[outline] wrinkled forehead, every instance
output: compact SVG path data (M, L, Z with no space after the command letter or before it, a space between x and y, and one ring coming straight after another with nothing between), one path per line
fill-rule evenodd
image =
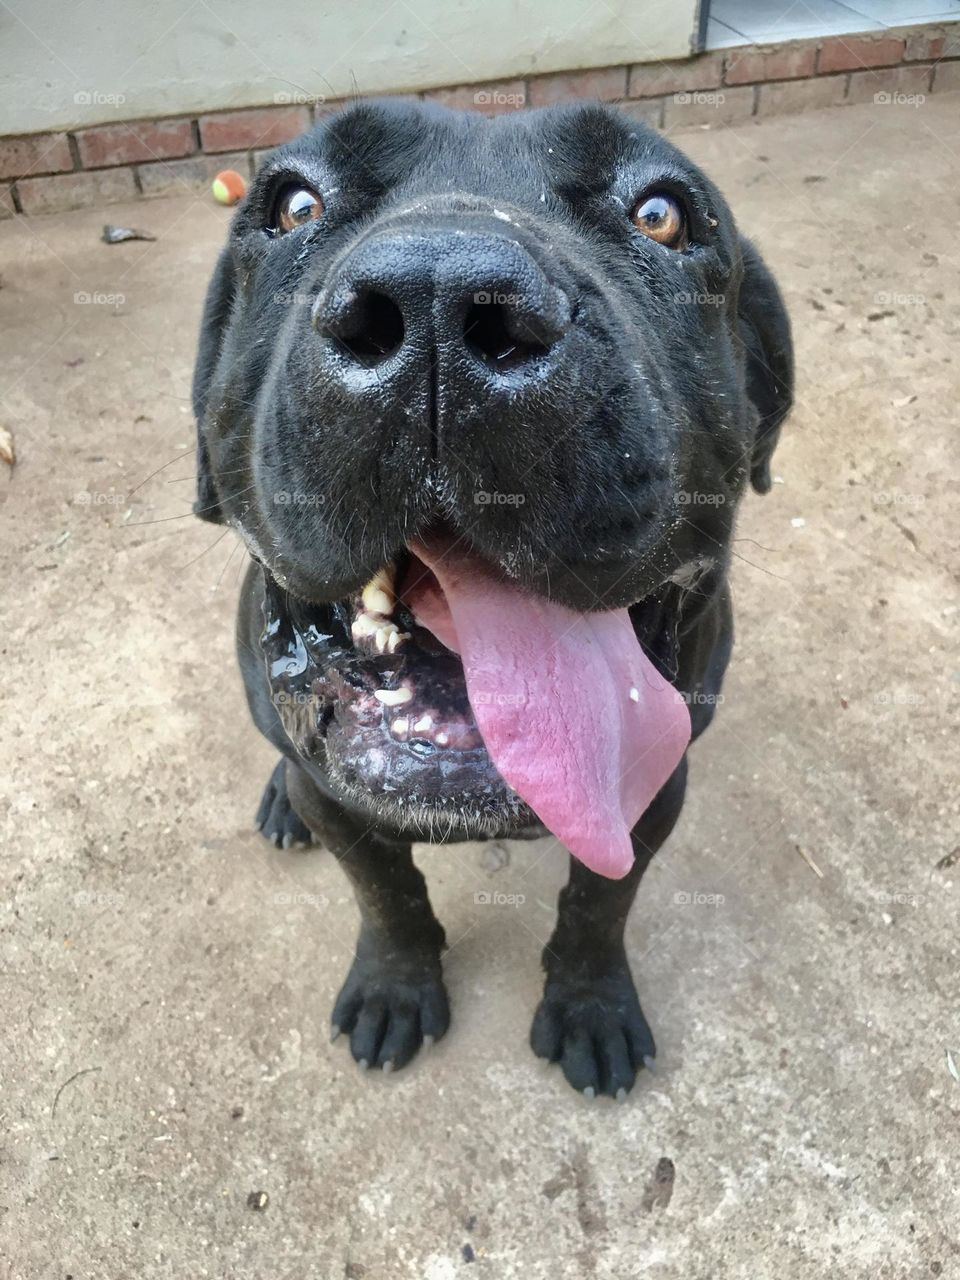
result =
M327 182L340 182L373 195L402 191L408 194L460 190L490 196L507 193L514 199L541 199L547 191L572 199L606 193L630 170L699 185L704 181L694 166L677 150L651 130L610 109L591 104L512 113L489 118L425 104L372 102L354 105L278 153L275 161L318 168Z

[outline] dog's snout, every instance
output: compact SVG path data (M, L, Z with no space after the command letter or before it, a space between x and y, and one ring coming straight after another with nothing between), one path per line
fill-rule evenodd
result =
M380 235L368 238L347 256L320 293L313 308L313 324L318 333L329 342L341 365L375 368L394 360L407 374L428 368L432 360L464 369L472 367L494 377L545 359L571 326L571 305L566 293L550 280L528 251L516 241L497 234L444 229L431 233Z

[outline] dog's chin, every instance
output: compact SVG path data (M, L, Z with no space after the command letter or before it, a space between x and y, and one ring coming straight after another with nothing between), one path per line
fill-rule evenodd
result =
M466 680L460 659L417 623L402 603L376 592L390 590L383 573L362 592L332 604L312 604L292 595L265 572L263 647L272 699L290 741L307 764L321 771L328 786L355 808L428 839L485 837L508 831L541 830L535 815L499 775L484 745L467 695Z

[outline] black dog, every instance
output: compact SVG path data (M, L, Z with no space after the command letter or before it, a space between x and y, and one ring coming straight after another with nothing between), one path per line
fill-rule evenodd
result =
M709 724L733 640L727 573L734 510L749 477L761 493L793 385L789 324L775 284L713 185L672 145L611 109L582 105L489 120L412 103L359 103L268 158L236 215L206 299L193 397L199 425L199 516L236 527L253 557L239 606L239 655L254 721L281 753L257 820L267 836L284 845L317 835L351 876L363 918L355 959L332 1016L361 1066L399 1067L449 1026L440 959L445 940L411 856L411 842L554 833L575 855L545 955L546 991L533 1023L532 1045L582 1091L623 1097L655 1050L623 949L624 924L643 871L678 819L686 786L686 744Z

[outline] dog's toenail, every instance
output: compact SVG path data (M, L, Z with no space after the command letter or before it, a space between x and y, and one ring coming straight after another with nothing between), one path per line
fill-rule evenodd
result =
M627 1091L625 1087L620 1087L616 1093L616 1100L619 1104L625 1102L627 1095Z
M342 1028L338 1025L334 1024L331 1029L330 1042L333 1043L340 1036Z
M431 1034L425 1034L423 1038L422 1042L424 1050L429 1048L435 1043L435 1037Z
M361 1071L367 1071L369 1066L369 1061L365 1058L361 1058L358 1062L358 1066Z
M583 1096L591 1100L595 1099L596 1093L594 1086L588 1086L583 1089Z
M656 1073L655 1059L650 1055L643 1055L642 1060L643 1066L652 1073Z
M388 1059L383 1063L382 1070L384 1074L390 1074L394 1069L394 1063L392 1059Z

